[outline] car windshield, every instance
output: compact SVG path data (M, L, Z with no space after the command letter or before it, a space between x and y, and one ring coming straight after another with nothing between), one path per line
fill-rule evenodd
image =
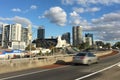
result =
M85 56L87 54L85 53L79 53L75 56Z

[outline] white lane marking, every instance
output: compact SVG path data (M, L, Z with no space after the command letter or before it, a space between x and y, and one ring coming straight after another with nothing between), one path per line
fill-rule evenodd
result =
M120 62L117 63L112 65L108 67L103 69L89 74L79 78L75 79L76 80L81 80L94 75L98 73L102 72L111 68L118 65L119 63L120 65Z
M5 78L1 78L0 80L12 79L13 78L25 76L38 73L44 72L52 70L64 68L69 66L61 66L63 67L59 67L51 69L47 69L39 71L28 73L19 75L7 77Z
M119 67L120 67L120 64L116 65Z

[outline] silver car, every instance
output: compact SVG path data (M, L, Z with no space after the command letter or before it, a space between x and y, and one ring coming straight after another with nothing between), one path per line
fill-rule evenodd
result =
M79 52L81 53L77 53L74 57L73 55L73 64L79 64L77 63L84 64L88 64L89 65L93 63L97 63L99 60L99 58L97 56L90 52Z

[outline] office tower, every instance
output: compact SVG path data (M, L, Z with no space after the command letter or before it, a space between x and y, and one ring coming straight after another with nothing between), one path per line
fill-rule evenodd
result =
M82 27L80 26L73 26L72 30L73 38L73 45L76 46L82 43L83 39L82 41Z
M20 24L12 24L11 27L11 31L10 29L11 33L10 36L11 34L10 41L21 41L22 29L22 25Z
M40 39L45 39L45 29L43 27L39 27L37 31L37 38Z
M26 28L22 27L22 33L21 38L22 36L21 41L22 41L26 43L27 46L29 44L28 35L28 28Z
M88 33L86 34L85 35L86 38L92 38L88 40L90 41L89 42L92 46L94 44L93 35L93 34Z
M12 25L4 25L6 24L2 25L2 47L7 48L8 46L8 45L10 38L11 28L10 30L11 26Z
M9 44L14 41L21 41L21 26L22 28L21 24L14 24L10 25L3 25L2 28L2 45L4 48L8 48Z
M66 40L66 42L70 44L70 32L66 32L68 33L64 33L62 36L62 39L65 40Z
M28 42L25 40L28 40L28 36L26 30L27 32L27 27L26 29L22 27L22 25L17 23L16 24L4 25L2 25L2 47L6 48L15 49L24 49L27 44L26 42Z
M90 37L84 37L84 41L83 39L84 43L86 43L90 46L92 46L92 38Z

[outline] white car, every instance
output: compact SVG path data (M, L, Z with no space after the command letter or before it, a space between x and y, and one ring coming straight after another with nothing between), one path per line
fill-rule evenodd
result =
M73 64L79 64L77 63L82 64L88 64L89 65L93 63L97 63L99 60L99 58L97 56L90 52L79 52L81 53L77 53L74 57L73 55Z

